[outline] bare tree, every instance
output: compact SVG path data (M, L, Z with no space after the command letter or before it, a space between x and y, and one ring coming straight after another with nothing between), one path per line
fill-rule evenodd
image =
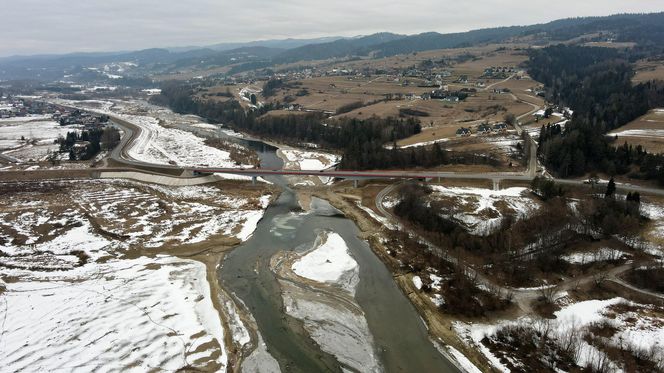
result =
M608 272L604 271L600 271L602 272L595 273L592 277L594 285L597 288L601 288L603 284L608 278L609 277Z
M540 297L548 304L552 304L555 300L556 291L556 287L554 286L547 286L543 284L539 289Z

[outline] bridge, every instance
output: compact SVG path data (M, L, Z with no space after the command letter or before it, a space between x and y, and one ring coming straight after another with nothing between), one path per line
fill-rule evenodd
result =
M194 176L199 175L216 174L214 173L248 176L255 182L257 177L274 176L313 176L353 180L357 184L357 180L378 179L412 179L417 180L456 179L474 179L491 180L495 183L504 180L516 180L529 181L533 179L533 175L529 173L482 173L419 171L361 171L328 169L319 171L311 170L262 169L260 168L251 169L237 168L194 168L189 170Z

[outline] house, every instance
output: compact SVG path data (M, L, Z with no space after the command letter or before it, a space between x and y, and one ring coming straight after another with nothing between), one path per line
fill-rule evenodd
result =
M444 98L448 97L448 91L447 91L439 89L437 90L433 90L430 95L430 98L433 99L446 99Z
M471 131L470 128L466 128L462 127L456 131L456 136L459 137L468 137L471 135Z
M477 134L479 135L483 135L488 134L492 132L491 126L487 124L480 124L477 129Z
M74 156L73 158L75 159L79 159L87 153L88 149L91 144L89 141L77 141L72 147L70 153L70 154Z
M506 123L498 123L493 126L493 131L499 133L503 133L507 132L507 127Z

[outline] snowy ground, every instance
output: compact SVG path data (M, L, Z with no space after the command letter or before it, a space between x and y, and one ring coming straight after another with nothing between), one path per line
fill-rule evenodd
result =
M372 218L386 227L391 230L394 230L398 228L388 219L378 214L371 209L365 206L359 201L357 201L356 204L360 209L364 211Z
M467 373L481 373L481 371L464 355L453 347L451 346L446 346L449 352L455 359L461 367Z
M335 284L339 285L352 294L355 294L355 289L359 280L359 268L356 261L350 256L348 247L342 237L336 233L331 232L319 240L316 244L316 248L305 255L293 265L292 270L299 276L320 282Z
M269 202L269 196L262 197L257 205L252 205L244 198L233 197L225 194L217 189L217 194L213 194L215 188L205 186L168 188L151 186L146 188L161 190L170 190L170 199L163 199L140 187L127 187L111 184L98 189L82 193L83 201L90 200L95 202L82 204L83 209L97 213L100 226L107 231L126 236L129 244L142 244L147 247L159 247L166 243L193 243L202 242L215 235L222 234L228 236L234 236L243 241L249 237L262 217L264 209ZM124 203L130 199L132 204Z
M520 136L516 135L508 135L490 136L479 136L480 139L489 144L491 144L492 151L497 151L504 154L509 154L517 152L517 144L521 143L523 146L523 141Z
M0 284L4 279L6 290L0 293L0 315L4 328L0 338L0 360L7 371L88 371L100 369L145 371L159 369L173 371L189 366L209 371L225 370L228 358L224 343L224 332L218 310L213 306L205 266L197 261L156 254L149 258L137 253L158 252L169 245L182 245L205 241L218 234L243 240L251 235L269 200L269 196L256 197L245 193L240 197L215 186L181 187L163 187L116 181L64 182L30 184L2 185L5 194L0 202ZM230 333L239 345L248 343L246 331L234 327ZM231 320L238 314L229 312Z
M227 358L224 348L223 329L217 312L212 305L204 265L198 262L170 257L147 258L143 257L131 260L111 261L97 265L89 265L70 272L56 273L38 281L9 282L3 298L6 308L3 317L5 326L0 345L0 359L9 371L91 371L113 367L118 370L132 369L143 371L154 369L176 370L188 365L220 368L226 366Z
M401 146L398 148L404 149L416 147L430 146L431 145L443 143L450 141L446 138L442 138L444 139L440 139L423 142L407 145Z
M57 102L96 111L95 112L114 115L142 128L141 136L134 142L128 152L131 157L140 161L159 164L174 164L182 166L206 166L224 168L232 168L237 167L252 168L253 165L240 165L232 161L229 152L206 145L205 139L192 133L196 130L202 130L209 134L218 131L218 126L205 123L199 116L177 114L168 109L155 106L143 101L69 101L61 100ZM183 129L191 129L191 132Z
M462 339L473 346L478 348L499 371L510 371L482 342L485 337L490 338L495 335L497 331L510 325L518 325L531 326L538 330L549 330L554 340L569 340L570 335L578 335L579 348L576 363L581 367L587 367L597 362L599 358L605 357L604 352L587 342L583 337L589 326L598 325L605 322L615 328L615 332L608 336L599 337L610 344L616 346L630 347L644 352L655 350L654 358L664 362L664 348L662 344L664 340L664 325L661 321L663 309L648 305L643 305L630 302L622 298L615 298L606 300L591 300L574 303L563 306L561 310L554 313L555 319L534 319L527 317L514 321L505 321L495 324L470 324L459 322L455 323L455 329ZM611 362L612 369L621 370L619 362ZM518 360L512 360L512 364L519 365Z
M60 136L64 136L69 132L80 130L81 126L60 126L57 122L50 120L43 120L43 118L38 120L24 121L6 121L0 122L0 150L4 154L20 161L27 161L32 160L37 161L46 157L50 151L55 151L60 147L53 142ZM22 136L25 140L21 140Z
M652 228L650 230L651 235L657 238L664 238L664 205L651 203L644 203L641 207L642 214L650 219Z
M472 234L486 235L499 225L506 213L513 214L518 218L523 218L537 210L539 206L533 199L526 196L527 188L519 187L513 187L496 191L488 189L459 187L432 186L434 193L433 198L451 199L451 217L463 223Z
M632 130L625 130L613 132L610 133L609 136L628 137L637 137L658 138L656 139L664 138L664 129L634 129Z
M600 248L600 249L588 252L577 252L570 254L562 256L561 259L571 264L586 264L603 261L618 260L622 258L631 255L626 253L619 250L608 248Z
M205 145L204 139L186 131L172 128L166 128L159 125L158 120L152 117L131 115L123 115L122 118L142 128L141 136L136 140L128 151L129 156L140 161L159 164L174 164L182 166L204 166L224 168L240 167L251 168L253 165L237 165L230 158L229 152L218 149Z
M357 263L349 254L349 250L343 238L334 232L325 232L320 234L312 250L296 260L286 273L294 273L299 276L323 285L324 291L318 286L307 283L302 286L294 281L280 280L286 313L303 321L305 328L312 338L320 345L321 349L335 356L339 361L355 370L365 372L382 372L379 361L375 353L373 338L362 310L354 298L355 289L359 281L359 268ZM338 291L329 291L328 285L334 286Z
M294 149L284 149L279 151L283 154L287 161L286 168L291 169L308 170L312 170L316 171L326 169L340 162L340 157L336 155L327 153L310 151L306 151Z

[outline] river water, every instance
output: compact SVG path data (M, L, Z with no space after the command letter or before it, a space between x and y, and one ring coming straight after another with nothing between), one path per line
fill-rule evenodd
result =
M358 303L362 308L376 345L377 355L386 372L454 372L459 371L435 347L430 340L423 322L414 307L397 286L390 272L374 253L366 242L358 238L359 230L352 220L345 218L325 202L315 200L312 211L308 213L301 212L295 195L281 176L268 179L282 189L279 198L269 206L251 238L226 256L218 274L223 286L242 300L254 317L270 353L276 358L283 372L341 372L339 365L334 357L320 350L303 329L301 322L286 315L284 311L279 284L269 265L270 258L280 250L294 250L312 246L319 231L324 230L335 231L345 240L360 269L360 279L355 296ZM282 167L283 163L276 155L276 148L259 141L235 139L257 151L260 157L262 167L273 169Z

